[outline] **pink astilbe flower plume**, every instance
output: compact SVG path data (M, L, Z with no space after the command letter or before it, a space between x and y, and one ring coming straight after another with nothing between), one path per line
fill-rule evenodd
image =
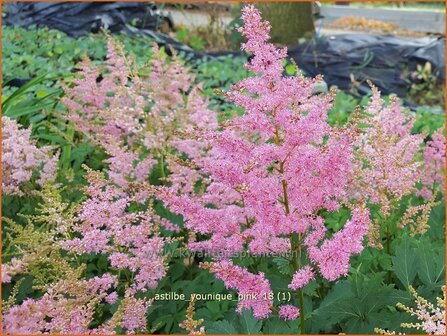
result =
M178 167L176 158L181 152L193 158L202 157L207 144L190 138L179 136L185 132L189 132L196 128L217 129L217 114L208 108L209 101L202 97L200 85L193 86L194 76L175 53L170 61L154 42L152 49L152 57L144 69L137 68L132 60L124 54L123 47L109 36L106 66L101 67L93 65L89 60L84 60L80 65L79 76L69 85L64 86L66 95L63 100L68 110L67 118L73 122L79 130L95 143L103 147L109 156L108 160L110 177L114 182L123 187L130 182L145 182L158 158L162 167L173 165L172 173L168 182L178 183L179 187L185 183L193 184L198 180L194 170ZM148 75L139 75L139 73L148 73ZM140 201L144 201L143 193Z
M430 199L437 194L438 190L443 195L445 195L445 177L446 153L445 155L446 144L445 137L443 133L443 129L440 128L432 135L432 139L426 143L423 154L424 164L420 171L422 188L418 192L418 194L426 199Z
M211 272L215 274L217 278L221 279L225 284L227 288L237 289L238 293L241 298L238 304L237 311L240 312L245 309L253 309L253 315L258 318L265 318L269 315L273 303L271 296L272 291L269 283L262 272L256 275L249 272L245 269L235 265L230 261L218 261L209 266Z
M225 123L223 130L203 129L195 131L196 138L207 144L206 156L191 155L192 163L206 179L206 185L197 194L179 193L177 188L161 187L158 196L173 212L183 215L185 226L198 237L189 242L190 249L210 252L216 261L208 268L229 287L244 293L253 292L258 300L254 302L240 302L238 310L249 308L258 317L267 317L272 310L272 302L259 295L268 291L268 281L262 273L254 274L234 264L231 260L232 255L243 252L259 255L302 251L309 259L308 265L300 265L306 273L296 275L291 286L298 289L312 279L318 272L328 280L334 280L347 274L350 256L360 252L369 221L369 211L362 205L351 205L353 215L342 230L331 235L324 225L324 220L319 214L320 210L337 211L348 199L348 184L352 171L354 133L349 129L334 129L326 121L334 93L324 96L311 94L319 78L283 77L283 61L287 53L286 49L278 49L268 42L270 25L262 20L259 11L252 5L245 5L242 14L244 25L240 30L247 40L242 49L254 55L246 66L256 74L232 86L224 97L246 110L243 115ZM294 317L290 312L284 316Z
M308 284L309 282L315 278L315 276L314 272L310 266L306 266L296 272L293 276L292 281L289 285L288 287L291 289L296 290L301 288Z
M370 103L365 110L367 118L361 121L367 124L358 138L356 145L357 149L356 154L357 158L352 186L355 197L366 198L372 203L381 205L382 214L387 215L391 209L391 199L398 200L414 191L420 176L419 170L421 163L417 158L424 138L424 134L411 134L414 118L403 110L399 104L396 97L392 97L389 106L384 106L384 102L380 95L380 91L371 84L373 93Z
M52 148L48 146L40 147L36 147L36 141L31 138L31 128L23 129L16 121L3 115L2 120L2 190L3 194L16 195L20 196L24 194L21 186L32 179L33 173L38 173L39 178L35 181L41 186L50 181L55 179L58 161L58 155L53 155Z
M372 247L383 248L382 241L385 240L388 249L394 229L390 228L390 219L394 212L406 205L407 209L403 222L414 216L421 210L422 214L419 219L414 221L415 225L411 225L411 234L424 233L428 227L427 221L431 208L436 204L431 198L425 205L416 205L406 204L404 197L415 193L430 198L436 190L437 185L443 181L442 173L445 163L445 141L441 132L435 133L433 141L422 147L426 134L413 134L412 129L415 118L401 107L396 97L392 97L389 104L385 105L379 90L370 83L373 94L362 118L357 112L354 119L364 125L360 130L355 144L356 150L354 169L350 185L350 193L351 197L379 205L380 216L376 216L371 222L368 232L368 244ZM422 185L422 189L418 191L417 186L420 181ZM396 229L403 228L407 223L402 223ZM424 155L424 161L421 160L422 148Z
M298 318L300 314L300 312L299 308L292 305L281 305L279 310L278 315L285 320L293 320Z
M102 333L88 327L94 319L95 308L105 299L118 283L115 277L106 274L100 277L95 277L88 280L78 279L74 277L70 279L60 281L51 286L43 296L39 299L25 299L22 304L10 307L3 316L3 331L8 334L34 334L47 333L70 334L83 334ZM113 333L113 328L109 332Z
M107 62L106 66L101 68L92 64L90 60L86 59L78 65L80 70L78 76L67 85L63 85L66 96L61 100L68 108L67 118L75 123L78 129L91 136L107 134L118 136L141 130L140 120L144 114L143 108L148 98L138 80L131 81L130 78L135 76L130 68L130 64L123 65L130 62L124 56L121 46L109 39L108 43Z
M86 253L102 253L107 255L112 267L119 269L128 269L134 273L134 280L130 288L133 292L144 291L157 286L159 280L165 276L166 272L165 260L162 253L166 239L158 235L158 227L161 222L161 218L150 209L144 212L128 212L128 207L133 200L130 194L106 181L102 175L97 172L88 170L87 178L90 184L86 189L89 198L81 204L77 218L79 223L72 229L82 236L60 242L61 247L68 250L79 254Z

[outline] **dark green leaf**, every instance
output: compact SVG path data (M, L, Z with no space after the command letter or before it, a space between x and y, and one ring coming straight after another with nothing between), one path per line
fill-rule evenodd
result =
M216 321L210 326L212 327L207 328L207 334L238 334L238 332L230 322L226 321Z
M396 249L396 256L392 257L393 265L394 270L398 278L404 286L406 288L413 283L417 272L416 265L416 255L414 251L410 245L409 239L405 237L402 240L401 244L398 245Z
M241 333L246 334L259 334L262 327L262 320L260 320L254 317L252 311L250 310L243 310L241 315L239 317L239 322L241 326Z

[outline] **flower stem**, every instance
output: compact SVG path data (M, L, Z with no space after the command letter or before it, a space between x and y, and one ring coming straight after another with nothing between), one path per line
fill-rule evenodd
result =
M298 290L298 291L300 307L300 330L301 334L305 334L305 323L304 304L304 297L302 289Z
M161 154L159 164L160 164L160 168L161 176L163 184L165 183L166 173L165 174L164 163L164 154Z
M301 234L298 235L297 247L295 246L293 234L290 234L290 241L293 260L297 271L300 267L301 251ZM302 290L298 290L297 293L299 298L300 312L300 330L301 334L305 334L305 325L304 302L304 298ZM287 186L287 181L283 178L282 183L284 199L284 204L286 216L290 214ZM279 172L282 174L284 171L284 162L280 162ZM298 256L297 256L295 252L298 252Z
M386 252L390 257L391 255L391 236L390 229L389 224L390 226L390 221L387 217L387 219L385 223L386 232L385 230L386 241L385 244ZM392 278L391 270L387 270L387 283L391 284Z

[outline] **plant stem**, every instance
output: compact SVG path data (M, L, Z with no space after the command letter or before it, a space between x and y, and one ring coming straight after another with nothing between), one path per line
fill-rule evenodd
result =
M70 160L73 143L75 130L74 122L70 122L67 126L66 135L66 139L68 142L67 144L63 146L62 151L60 162L61 168L64 170L68 170L70 167Z
M304 304L304 297L302 289L298 290L299 299L300 307L300 330L301 334L305 334L305 323Z
M295 265L297 271L300 267L301 251L301 234L298 235L298 244L295 246L293 234L291 234L290 236L291 252L292 250L293 261ZM298 290L297 293L299 298L300 312L300 330L301 334L305 334L305 325L304 302L304 298L302 290ZM284 198L284 204L286 216L290 214L290 210L289 206L287 186L287 181L283 178L282 183ZM280 162L279 172L282 173L284 172L284 162ZM295 253L296 250L298 253L298 257Z
M160 169L162 181L162 184L166 183L165 182L166 175L164 167L164 156L165 155L161 154L159 163L160 165Z
M389 224L390 226L390 221L387 217L385 224L386 231L385 229L386 240L385 244L386 249L386 253L390 256L391 256L391 238L390 229ZM387 283L391 283L392 277L391 270L387 270Z
M293 262L296 266L296 270L300 269L301 251L302 239L301 234L298 234L297 245L295 246L294 238L294 234L292 232L290 235L290 240ZM299 298L300 312L300 333L303 334L305 333L305 324L304 301L304 296L302 290L298 290L297 293ZM287 187L288 185L287 180L283 179L282 181L283 195L284 197L283 202L285 209L285 214L289 216L290 212ZM275 135L274 140L275 144L279 146L281 144L281 140L279 134L279 127L275 125ZM284 164L287 158L280 162L278 171L280 174L284 174ZM298 251L298 256L294 253Z

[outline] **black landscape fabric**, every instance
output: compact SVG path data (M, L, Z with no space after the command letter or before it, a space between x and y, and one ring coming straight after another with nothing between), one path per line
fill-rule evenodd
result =
M429 37L414 39L365 34L342 34L344 35L323 36L289 48L289 55L307 75L322 74L329 85L335 85L344 90L351 89L353 80L361 83L356 89L361 95L371 91L364 80L369 79L385 94L394 93L403 97L411 84L410 71L415 71L417 64L423 65L430 61L435 75L443 81L445 77L445 37ZM162 20L172 26L172 22L168 16L164 16L157 8L157 4L145 2L32 2L9 2L3 20L4 24L26 27L35 26L40 27L44 26L62 31L73 38L91 32L98 32L102 27L113 33L122 32L129 34L143 34L151 36L159 45L168 45L192 59L230 55L244 55L243 53L227 51L206 53L196 52L189 47L164 34L155 31Z

